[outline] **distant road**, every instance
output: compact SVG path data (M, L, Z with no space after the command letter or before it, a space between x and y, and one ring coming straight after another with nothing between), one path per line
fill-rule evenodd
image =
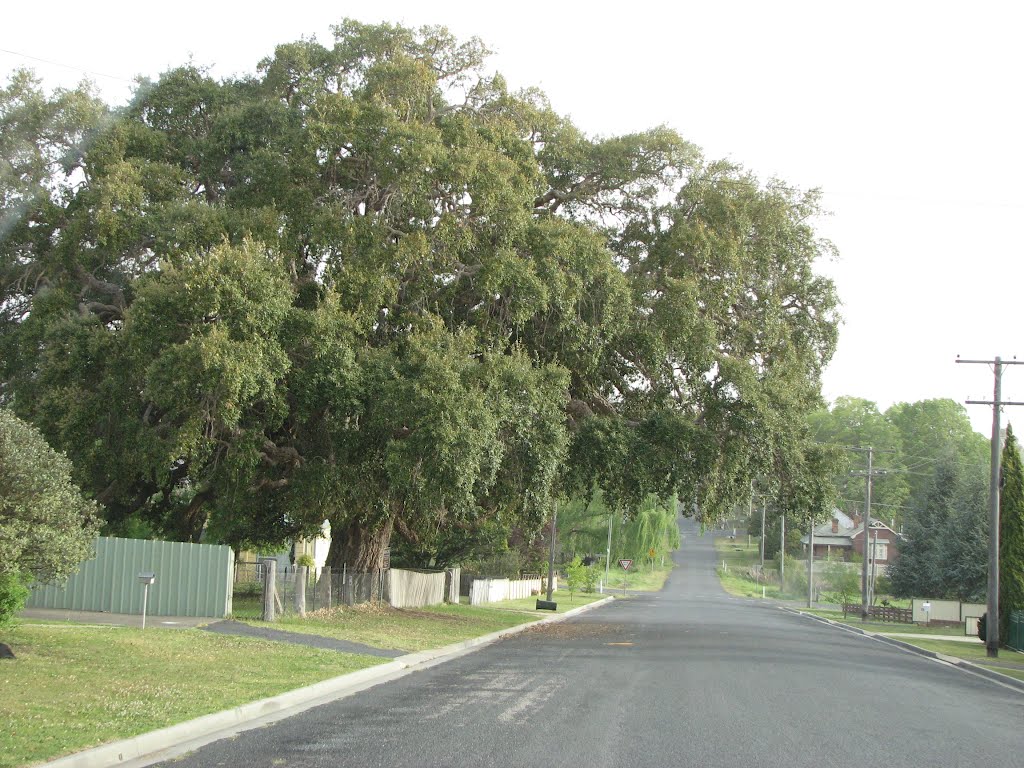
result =
M531 630L470 654L208 747L165 765L238 767L448 766L715 767L819 768L823 766L1019 768L1024 765L1024 694L934 661L752 601L728 597L717 582L712 542L684 520L684 541L665 591L619 601L569 621Z

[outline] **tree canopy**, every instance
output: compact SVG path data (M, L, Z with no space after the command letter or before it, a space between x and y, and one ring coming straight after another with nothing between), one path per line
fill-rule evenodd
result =
M814 412L807 419L816 441L844 448L874 448L873 468L885 471L872 482L872 513L874 517L896 523L897 529L907 516L926 508L939 467L953 463L961 465L964 472L984 477L988 463L986 438L973 431L964 406L948 399L935 399L895 404L883 413L874 402L854 397L840 397L828 408ZM862 514L865 495L865 478L852 473L865 469L863 452L847 451L840 465L842 474L838 479L842 505L851 513Z
M813 229L820 197L756 178L734 164L704 160L698 149L664 126L625 136L593 138L556 113L537 90L511 92L502 76L487 71L484 44L454 39L446 30L344 22L335 27L333 45L306 40L279 46L253 76L216 81L189 65L140 86L130 106L112 111L83 88L46 95L28 73L18 73L0 94L0 145L11 160L0 175L3 225L0 234L2 398L73 460L75 479L103 505L110 530L142 520L160 534L193 541L204 535L239 545L272 543L332 521L332 562L374 568L394 534L422 561L460 557L452 532L465 542L539 528L556 495L589 495L596 487L617 508L638 509L649 496L677 497L700 516L712 520L746 495L752 476L772 476L792 508L826 507L829 452L811 443L804 415L819 404L820 374L835 348L837 319L834 286L812 269L832 249Z

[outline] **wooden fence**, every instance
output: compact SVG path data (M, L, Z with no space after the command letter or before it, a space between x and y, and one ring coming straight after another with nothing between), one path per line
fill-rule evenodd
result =
M868 609L868 617L879 621L888 622L913 624L913 610L886 606L870 606ZM861 604L844 604L843 608L844 613L861 614Z
M505 579L476 579L472 581L470 589L470 605L478 605L506 600L527 598L542 591L542 582L540 578L515 580Z

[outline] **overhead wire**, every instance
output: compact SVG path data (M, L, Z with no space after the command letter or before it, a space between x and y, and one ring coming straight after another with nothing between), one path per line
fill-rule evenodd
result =
M0 48L0 53L4 53L38 62L69 69L81 72L85 74L95 76L130 84L135 84L134 80L99 72L81 67L52 60L4 48Z

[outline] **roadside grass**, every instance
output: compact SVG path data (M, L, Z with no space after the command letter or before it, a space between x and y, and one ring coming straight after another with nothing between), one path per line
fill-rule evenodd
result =
M441 605L415 609L397 609L386 606L364 604L306 613L306 617L285 616L270 624L255 620L246 620L250 625L316 635L355 642L379 648L412 652L437 648L543 618L549 612L533 611L528 615L512 606L505 608L459 605ZM563 611L583 604L579 602L567 607ZM536 605L534 597L529 607Z
M642 565L635 571L631 569L626 575L626 590L631 591L658 591L663 588L675 564L670 564L662 566L655 565L653 569L649 565ZM607 594L614 594L618 591L621 595L623 583L623 571L614 565L609 574L609 582L605 587Z
M750 598L762 598L762 597L779 599L783 598L778 585L766 584L753 580L746 576L733 571L726 571L720 566L716 569L722 588L731 595Z
M569 590L553 590L552 598L557 604L556 613L563 613L597 601L605 598L610 594L586 593L576 590L570 595ZM552 611L536 611L536 603L537 599L546 599L546 592L540 595L514 600L508 600L482 606L492 610L498 610L524 612L535 614L537 618L541 618Z
M733 539L723 536L716 536L713 541L720 560L724 559L729 567L735 566L740 567L753 565L759 561L760 550L758 541L753 541L748 545L745 539Z
M383 659L187 629L154 629L20 622L4 630L2 639L14 649L17 659L0 661L0 687L9 693L0 699L0 768L21 766L165 727L381 663Z
M716 571L724 591L735 596L754 598L766 597L779 599L783 597L778 584L769 584L749 577L747 569L759 561L760 550L758 542L752 542L749 546L744 539L731 539L724 537L715 537L714 542L719 561Z
M576 590L571 596L567 589L553 591L553 600L558 603L557 612L561 613L604 598L608 594L614 594L616 590L606 590L606 594L586 593ZM231 618L242 621L259 621L262 614L262 597L240 596L236 594L233 600L233 610ZM536 601L538 597L545 598L545 594L517 600L504 601L487 606L488 608L536 612ZM333 609L331 613L343 613L353 608L358 610L359 606L346 607ZM468 607L468 598L462 597L459 604ZM644 583L654 584L658 578L657 574ZM667 569L660 579L662 585L668 573ZM634 589L631 575L629 588ZM638 589L661 588L657 587L639 587ZM339 636L340 639L355 639ZM540 617L549 612L542 611ZM323 612L311 612L319 614Z

